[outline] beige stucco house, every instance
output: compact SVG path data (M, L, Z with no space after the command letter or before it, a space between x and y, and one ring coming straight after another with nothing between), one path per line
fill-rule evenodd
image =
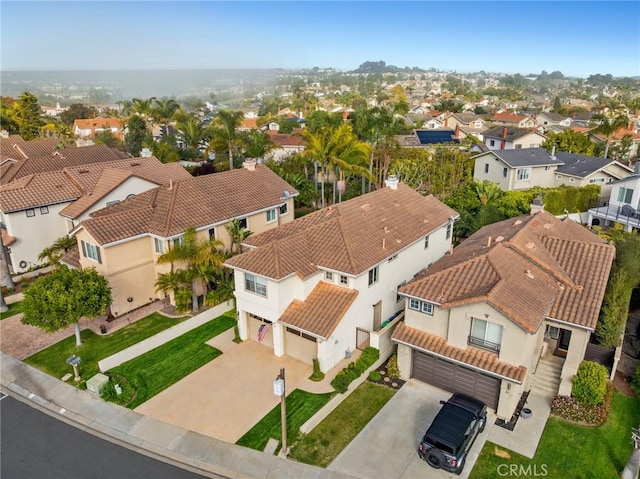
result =
M386 337L388 348L376 343L381 352L392 350L390 334L397 321L390 321L405 309L396 291L425 266L438 260L451 249L453 223L459 214L432 196L425 197L391 176L384 188L317 211L263 234L249 237L246 241L249 251L228 260L226 265L234 269L235 287L239 331L242 339L258 340L279 356L287 355L311 364L317 357L321 371L327 372L353 350L366 347L377 334Z
M155 188L93 213L73 230L79 245L78 267L94 267L107 279L112 289L111 315L118 316L163 297L163 293L156 291L155 283L159 275L170 271L170 264L156 265L159 256L169 250L188 228L195 227L198 238L214 238L220 240L228 250L231 244L225 225L234 218L239 219L245 228L257 234L293 220L296 190L265 166L258 166L253 162L245 162L244 168L173 182L166 186Z
M503 126L499 126L490 129L483 132L484 143L487 148L491 150L504 150L530 148L537 148L547 138L536 130L525 128Z
M528 149L494 150L482 153L474 157L474 179L481 181L486 180L496 183L505 191L528 189L537 186L546 188L564 185L579 187L589 185L599 185L603 194L608 193L611 183L626 177L633 173L632 169L614 160L562 152L551 154L542 148L526 148Z
M551 383L557 393L567 395L571 390L571 380L584 357L591 334L595 328L616 248L571 220L559 220L545 211L510 219L484 227L459 246L449 255L422 271L418 277L399 290L407 301L404 323L399 323L392 338L398 345L398 363L403 377L419 379L447 390L466 392L486 402L502 418L511 418L522 393L538 386L532 378L539 363L551 357L559 362L557 383Z

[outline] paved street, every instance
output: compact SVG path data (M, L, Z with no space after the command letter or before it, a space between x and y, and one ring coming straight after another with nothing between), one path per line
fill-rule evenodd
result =
M57 478L76 479L150 478L157 479L194 479L204 477L148 457L99 438L89 433L71 426L9 396L0 400L1 430L0 474L3 479L53 479Z

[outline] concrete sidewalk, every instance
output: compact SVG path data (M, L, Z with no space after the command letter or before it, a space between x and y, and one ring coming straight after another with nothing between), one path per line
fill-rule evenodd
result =
M285 477L329 479L348 479L354 476L298 463L287 459L241 447L166 423L105 401L94 395L52 377L0 351L0 381L3 391L23 399L53 416L69 422L79 428L102 436L136 450L207 476L215 474L231 478L279 479Z

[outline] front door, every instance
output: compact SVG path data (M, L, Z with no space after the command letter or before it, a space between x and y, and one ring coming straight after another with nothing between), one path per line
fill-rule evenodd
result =
M565 352L568 351L570 340L571 334L571 330L561 329L557 349Z
M377 331L380 329L381 325L381 301L380 301L374 305L373 306L373 331Z

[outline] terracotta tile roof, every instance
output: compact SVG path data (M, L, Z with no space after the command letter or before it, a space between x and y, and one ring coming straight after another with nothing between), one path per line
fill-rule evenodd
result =
M121 121L116 118L110 117L108 118L80 119L76 119L74 122L74 129L92 130L97 129L108 129L117 128L119 131L121 128Z
M324 339L329 338L357 296L359 291L334 285L321 281L307 297L304 301L293 300L278 320L283 323Z
M634 131L626 128L620 128L607 137L600 133L593 135L603 140L608 138L612 140L620 140L626 136L629 136L633 140L640 140L640 135L635 133Z
M452 254L444 257L425 270L412 282L400 289L402 293L437 303L447 308L486 300L528 332L534 332L546 316L579 325L591 329L595 328L615 251L614 247L571 220L560 220L543 211L534 215L528 215L510 219L484 227L456 248Z
M82 267L80 261L79 246L76 244L59 260L64 264L68 266L73 269L79 269Z
M255 118L243 118L241 123L238 127L239 130L257 129L257 119Z
M19 135L12 135L7 138L0 138L0 153L4 155L10 156L16 159L29 158L50 155L59 147L60 140L56 138L35 139L28 141L23 140Z
M514 123L518 123L521 121L528 119L528 117L524 115L519 115L506 112L498 113L494 114L491 120L494 121Z
M282 204L284 191L288 190L290 194L297 194L296 190L265 166L257 166L254 172L244 168L198 177L176 182L170 187L159 187L98 211L91 213L91 218L80 223L101 245L143 234L153 234L162 237L168 237L180 234L190 227L198 228L245 216L255 212Z
M20 159L17 163L8 164L0 166L0 182L4 185L11 181L18 179L24 176L45 172L60 170L67 167L77 166L116 160L122 159L110 148L105 145L94 145L96 146L76 147L70 147L56 151L45 156Z
M296 134L289 134L279 133L275 131L267 131L269 137L273 143L277 145L282 147L289 146L306 146L306 142L304 140L300 135Z
M401 182L396 190L386 187L350 200L312 213L287 224L247 239L246 244L258 248L231 258L227 263L232 266L274 279L280 279L295 273L304 278L316 272L319 266L357 276L445 224L452 217L458 217L457 213L432 196L423 196Z
M526 375L527 368L499 361L498 355L470 346L465 349L461 349L448 345L446 339L408 326L403 321L397 325L392 335L393 342L405 344L462 363L490 374L508 378L521 384Z
M55 171L34 175L26 176L1 187L0 190L0 210L5 213L9 213L26 209L74 201L83 194L79 187L68 180L63 171Z

